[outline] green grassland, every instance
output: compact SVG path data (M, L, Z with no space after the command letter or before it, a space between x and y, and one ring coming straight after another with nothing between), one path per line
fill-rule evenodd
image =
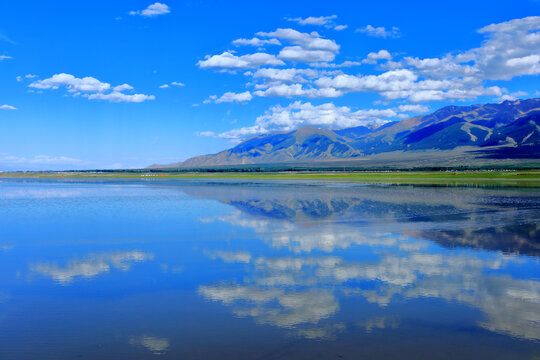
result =
M141 171L110 171L58 172L26 172L0 173L0 178L29 178L52 179L125 179L154 180L175 179L198 180L224 179L263 180L305 180L318 181L404 183L446 184L451 183L501 183L510 185L540 187L540 170L490 171L486 170L480 171L471 170L463 171L363 171L359 172L335 171L303 171L263 172L156 172L140 170Z

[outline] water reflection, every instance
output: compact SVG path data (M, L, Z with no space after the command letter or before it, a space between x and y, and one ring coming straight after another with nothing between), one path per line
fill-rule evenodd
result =
M140 337L135 337L130 339L130 344L137 346L141 346L147 349L151 352L156 355L160 355L165 353L169 348L170 344L168 339L148 336L142 336Z
M154 258L153 254L136 251L129 251L125 252L118 252L99 254L93 254L81 259L76 258L71 260L64 266L60 266L56 264L47 264L41 263L35 264L30 267L32 271L42 274L51 278L62 285L66 285L78 278L91 278L103 273L109 272L112 269L117 269L123 271L128 271L134 263L150 260Z
M226 187L221 191L214 189L212 196L239 209L230 215L201 219L206 223L218 221L250 229L275 249L288 250L294 256L278 257L255 257L245 251L231 252L207 252L211 259L220 259L228 263L235 261L251 264L242 283L222 283L200 286L199 291L204 298L232 307L233 314L255 318L255 322L296 329L297 334L310 338L330 336L344 325L339 323L317 327L319 323L339 311L339 295L359 296L384 308L398 299L436 298L469 305L482 311L484 318L477 325L491 331L528 339L540 339L540 282L536 279L527 280L512 277L506 270L522 263L524 259L511 253L537 255L538 243L536 219L538 198L523 197L519 192L470 192L466 189L437 189L436 195L430 188L420 193L414 188L353 187L348 189L282 189L241 189L237 192ZM396 328L399 323L395 318L388 320L379 317L357 323L368 331L377 328ZM353 246L362 248L363 261L348 260L345 256L327 255ZM497 252L446 251L425 240L431 240L451 248L462 246L493 250ZM208 197L207 189L187 189L192 194ZM524 208L522 203L535 203L533 208ZM353 193L346 198L343 191Z
M390 186L341 184L214 181L210 183L165 181L96 183L88 182L0 183L0 190L18 195L0 197L0 358L32 359L36 358L71 359L75 357L129 359L153 357L221 359L286 358L529 358L540 354L540 258L539 245L540 191L532 189Z

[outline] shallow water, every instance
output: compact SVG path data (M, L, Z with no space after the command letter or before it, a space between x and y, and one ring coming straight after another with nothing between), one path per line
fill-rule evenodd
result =
M0 182L0 359L376 359L528 359L540 357L540 189L370 185L307 182L163 181L5 181Z

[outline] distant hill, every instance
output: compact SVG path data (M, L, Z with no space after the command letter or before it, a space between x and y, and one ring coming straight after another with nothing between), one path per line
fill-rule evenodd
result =
M426 152L451 154L455 158L459 154L467 154L464 158L507 159L540 159L540 99L527 99L491 104L464 106L447 106L429 115L419 116L373 128L363 126L338 130L331 130L312 127L303 127L291 132L257 136L249 139L232 148L213 155L196 156L185 161L166 165L153 165L149 168L193 168L231 165L315 163L328 162L349 162L382 157L377 154L398 154L408 161L414 161L416 153L421 154Z

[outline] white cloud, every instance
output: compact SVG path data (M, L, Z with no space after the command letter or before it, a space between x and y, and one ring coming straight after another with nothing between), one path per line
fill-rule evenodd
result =
M312 78L318 76L318 71L311 69L302 69L292 68L286 69L266 68L262 68L253 73L250 73L254 79L262 78L264 79L268 79L272 81L287 82L306 82L305 76Z
M137 103L155 99L155 95L135 94L126 94L122 92L133 90L133 87L128 84L124 84L113 87L108 83L102 82L95 78L91 77L78 78L70 74L61 73L56 74L49 78L32 82L29 87L42 90L49 89L56 89L64 87L75 96L81 95L89 99L94 99L107 100L113 102L128 102ZM30 78L35 77L27 75L26 77Z
M377 52L370 52L366 58L362 62L364 63L373 64L377 63L378 60L391 60L392 58L391 54L386 50L382 49L384 50L380 50Z
M182 87L186 85L180 82L179 82L174 81L169 84L171 85L167 84L164 84L158 87L161 88L169 88L171 86L175 86Z
M220 97L218 98L215 96L211 96L209 100L211 101L209 101L205 100L205 103L212 102L216 103L217 104L219 103L230 102L242 103L249 102L253 97L249 91L244 92L240 93L227 92Z
M49 78L32 82L29 86L33 88L42 89L57 89L62 86L66 87L71 92L103 92L110 89L110 84L101 82L95 78L91 77L77 78L72 75L64 73L56 74Z
M398 111L403 112L411 112L420 114L423 113L427 113L431 110L426 106L422 105L412 105L406 104L408 105L399 105L397 108Z
M0 55L0 61L2 61L8 59L13 59L13 57L6 55Z
M517 100L520 97L527 96L528 94L527 92L521 91L517 91L517 92L506 94L496 99L497 101L501 102L506 100L513 101Z
M114 92L119 92L127 90L133 90L134 88L128 84L123 84L121 85L115 86L113 89Z
M252 257L250 253L243 251L230 252L224 251L215 251L213 252L209 252L208 255L211 259L216 259L218 258L222 260L227 263L233 263L237 262L244 263L250 263Z
M344 30L348 28L348 25L337 25L333 28L335 29L333 30L340 31Z
M320 37L320 35L315 32L310 33L312 34L304 33L289 28L285 29L279 28L273 32L258 32L257 35L263 37L272 37L287 40L292 43L300 46L305 49L312 50L320 50L336 52L339 51L340 46L336 44L334 40L325 39Z
M337 18L337 15L333 15L329 16L311 17L303 18L299 17L295 18L287 18L288 21L291 21L299 23L301 25L325 25L329 23L333 22L333 20Z
M167 4L157 2L156 3L149 5L146 9L142 10L134 11L130 11L129 14L133 16L133 15L137 15L147 17L153 17L170 13L170 9Z
M19 110L15 107L10 105L5 104L0 106L0 110Z
M284 47L278 55L278 58L285 60L296 62L305 62L309 63L318 62L330 62L334 60L335 56L334 52L325 50L316 50L306 49L300 46L291 46L289 47Z
M236 46L250 46L261 47L265 45L281 45L281 42L277 39L273 38L266 40L260 39L255 37L251 39L246 39L242 38L234 40L232 43Z
M32 74L28 74L24 76L24 78L29 79L32 79L37 77L37 75ZM22 76L16 76L16 80L19 82L20 82L24 79L23 78Z
M401 33L399 28L394 26L394 27L387 29L384 27L375 27L371 25L368 25L364 27L358 29L355 31L364 33L369 36L375 37L386 38L397 38L401 37Z
M0 155L0 161L5 163L16 164L41 164L45 165L52 164L74 164L79 163L82 161L79 159L63 156L37 155L31 158L20 157L8 155Z
M202 69L234 70L249 69L267 65L274 66L285 65L285 63L272 55L265 53L257 53L241 56L237 56L229 52L225 52L219 55L208 56L203 60L198 62L197 65Z
M340 91L333 88L313 88L311 87L305 88L300 84L279 84L270 86L265 90L259 90L254 92L255 96L266 97L301 97L299 96L314 98L320 97L331 98L338 97L344 94Z
M230 139L244 139L256 135L264 134L281 131L292 131L303 126L314 126L335 129L366 125L382 124L389 118L395 117L397 114L395 110L391 109L375 109L352 111L348 106L338 107L332 103L328 103L316 106L308 102L304 103L297 101L285 107L278 105L272 107L262 115L257 118L253 126L241 128L218 134L212 132L200 133L200 135L204 135Z
M412 102L417 102L451 100L463 100L473 98L484 95L494 95L498 96L502 95L502 91L499 87L495 86L484 88L477 80L469 78L461 79L457 78L446 80L419 80L419 76L411 70L407 69L397 69L388 71L378 75L357 76L344 74L333 77L322 77L314 82L320 87L332 88L346 92L375 92L390 100L405 98Z
M84 95L89 99L94 100L94 99L101 100L105 100L118 103L118 102L139 103L149 100L155 100L155 95L135 94L126 94L114 91L106 94L102 93L97 93L88 95Z

